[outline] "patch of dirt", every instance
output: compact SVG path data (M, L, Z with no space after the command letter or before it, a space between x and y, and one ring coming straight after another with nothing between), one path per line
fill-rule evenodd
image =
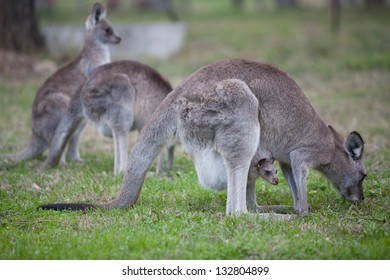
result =
M51 74L57 69L57 65L53 61L48 59L40 60L35 57L24 54L17 53L0 49L0 80L23 80L49 76Z

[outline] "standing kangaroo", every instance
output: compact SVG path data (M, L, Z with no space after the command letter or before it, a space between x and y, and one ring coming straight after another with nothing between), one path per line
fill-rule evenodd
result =
M114 174L118 174L126 169L128 150L128 137L129 131L134 130L140 131L156 109L172 89L170 83L151 67L134 61L124 60L103 65L97 68L88 78L70 103L69 109L65 113L58 126L47 160L48 166L54 166L58 164L66 144L74 133L84 126L85 117L93 122L101 133L105 136L114 138L115 153ZM168 151L168 168L172 168L174 146L169 146ZM162 157L157 165L157 172L162 171Z
M239 59L232 59L211 64L198 70L173 90L158 108L140 134L130 156L120 193L116 199L106 204L55 204L39 206L42 209L64 209L77 210L89 208L105 209L130 207L137 202L147 172L153 160L166 143L175 138L179 140L185 151L192 155L199 180L207 187L218 186L221 181L227 180L227 195L226 214L246 213L248 208L263 211L263 207L257 205L254 188L247 185L249 168L254 155L262 150L279 162L285 178L292 192L295 212L303 216L308 214L307 186L306 182L309 169L317 169L328 178L345 199L352 201L363 200L363 181L366 176L363 154L364 141L357 132L350 133L346 141L331 127L324 124L299 87L287 74L270 65Z
M14 161L18 161L36 158L49 148L56 130L73 97L89 75L99 66L110 62L110 57L108 44L120 44L121 38L114 34L113 30L109 22L105 18L106 11L101 4L97 3L93 7L92 11L86 21L86 29L84 46L79 56L67 65L57 71L47 79L37 92L32 108L32 134L28 146L22 151L16 154L10 155L4 155L4 157ZM82 128L73 135L69 142L67 153L67 158L73 160L80 160L77 144ZM65 161L65 157L61 160Z

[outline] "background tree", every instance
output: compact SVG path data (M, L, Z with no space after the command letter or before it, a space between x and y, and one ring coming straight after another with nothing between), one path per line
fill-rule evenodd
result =
M15 52L30 53L40 51L44 48L44 40L40 33L35 11L34 0L0 0L0 24L1 28L0 37L0 49L10 50Z

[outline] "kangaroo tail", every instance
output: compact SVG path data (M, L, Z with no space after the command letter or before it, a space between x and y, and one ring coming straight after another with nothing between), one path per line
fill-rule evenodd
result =
M107 210L115 208L126 208L134 205L137 201L144 182L145 177L147 172L151 166L153 161L167 143L174 138L177 126L176 117L176 113L174 107L175 97L171 94L163 101L143 128L140 133L130 155L119 195L111 202L104 204L86 204L80 203L62 204L52 204L39 206L38 209L49 210L85 210L90 209L94 210L98 209L103 210Z
M33 133L31 136L29 143L27 147L21 151L15 154L2 154L0 157L6 159L10 160L14 162L19 162L19 161L32 159L37 157L43 153L47 147L47 145L45 141L41 138L35 134Z
M85 204L81 203L79 204L75 203L71 203L69 204L52 204L42 205L37 207L37 210L51 210L62 211L67 210L78 211L93 210L98 208L100 208L92 204Z

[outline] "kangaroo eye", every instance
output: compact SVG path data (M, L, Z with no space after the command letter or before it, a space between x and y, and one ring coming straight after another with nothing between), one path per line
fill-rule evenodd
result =
M268 176L272 173L268 170L265 171L266 176Z
M111 35L113 32L111 28L108 28L105 30L106 34Z

